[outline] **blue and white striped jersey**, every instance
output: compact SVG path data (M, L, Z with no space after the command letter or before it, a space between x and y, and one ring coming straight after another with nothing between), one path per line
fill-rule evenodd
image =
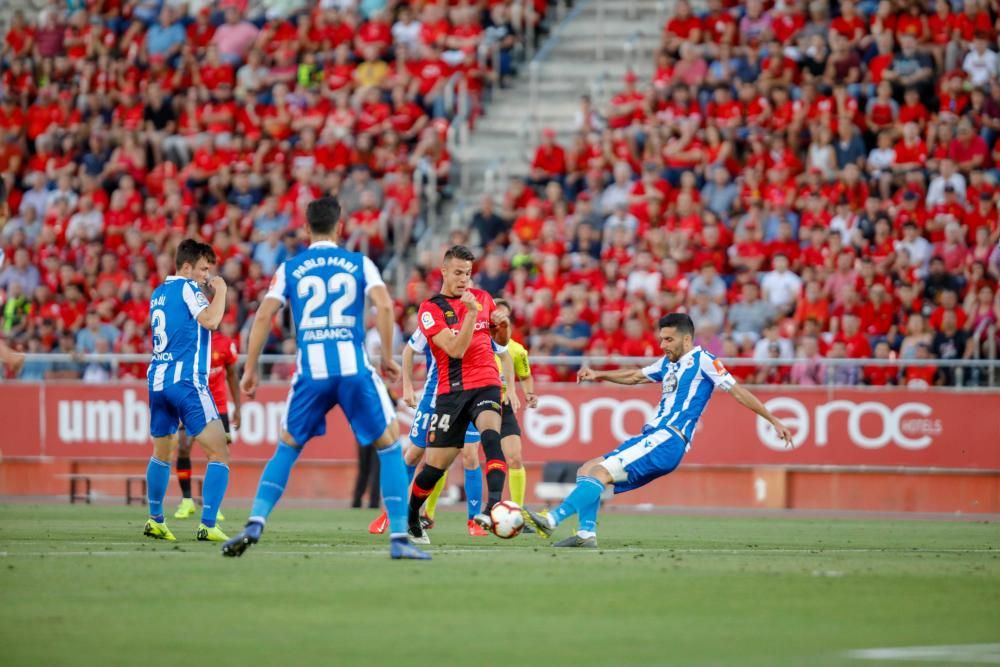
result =
M350 252L329 241L312 243L307 250L288 260L277 268L265 298L273 298L290 305L297 336L297 372L299 376L316 380L355 375L361 370L371 368L364 348L365 330L365 296L370 289L385 285L377 268L369 258L360 253Z
M197 387L206 387L211 355L211 332L198 323L197 317L210 304L195 281L178 276L170 276L153 292L150 303L150 322L153 350L148 376L151 390L162 391L164 387L182 382L191 382Z
M717 386L727 392L737 383L719 359L697 346L684 355L674 364L665 357L642 369L643 374L652 381L661 383L662 394L656 415L646 425L643 431L669 426L677 428L690 444L696 426L707 405L713 391Z
M415 352L424 354L427 369L425 382L421 395L421 401L424 396L431 395L435 395L437 389L438 369L426 337L418 327L411 336L407 343Z

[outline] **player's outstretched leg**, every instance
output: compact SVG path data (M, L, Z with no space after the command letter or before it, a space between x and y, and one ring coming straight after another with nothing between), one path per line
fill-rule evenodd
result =
M577 533L553 544L554 547L586 548L597 548L596 526L598 513L600 505L600 495L591 503L578 507L579 527ZM577 478L577 484L581 483L585 479L581 476Z
M396 559L430 560L431 556L412 545L407 534L407 514L408 488L406 467L403 458L401 445L398 440L386 447L376 447L380 463L380 481L383 499L390 522L390 557Z
M528 510L524 511L526 521L533 524L543 537L549 537L557 526L566 519L599 502L605 487L604 481L592 476L581 476L576 479L578 484L565 500L552 512L548 514L540 514Z
M426 463L414 479L411 491L407 518L408 532L411 540L416 544L430 544L430 540L422 526L420 519L420 509L446 471Z
M301 452L301 448L280 441L272 457L266 465L261 477L249 519L243 531L238 535L224 543L222 547L222 555L230 557L240 557L249 546L258 542L262 534L267 518L280 498L287 484L290 473Z
M412 444L404 449L404 463L406 468L407 478L407 488L409 488L415 476L417 467L423 456L423 448ZM388 513L383 509L379 516L370 523L368 528L369 534L382 534L389 528L389 522Z

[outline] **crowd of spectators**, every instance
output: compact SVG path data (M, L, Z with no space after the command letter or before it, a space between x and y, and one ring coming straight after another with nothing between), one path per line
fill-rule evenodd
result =
M592 356L657 354L654 323L661 314L682 309L693 315L699 345L726 358L797 359L787 366L733 366L739 378L765 383L980 384L985 373L924 366L819 365L818 358L962 359L992 354L1000 306L1000 226L1000 64L997 53L1000 3L981 0L883 0L879 2L709 1L707 14L696 15L686 0L679 0L664 28L652 78L642 81L630 70L604 110L583 97L569 141L560 146L555 129L543 129L527 178L513 180L498 203L487 197L472 223L472 239L484 249L480 283L510 300L533 352ZM566 379L571 367L541 368L543 376Z
M515 73L516 26L543 20L547 1L451 0L106 0L54 1L35 16L16 10L0 47L0 169L7 214L0 216L0 246L7 261L0 275L0 323L5 341L27 352L149 352L148 301L152 290L172 271L175 244L187 236L213 244L221 272L232 288L223 332L232 337L245 330L277 264L305 247L304 209L320 193L337 195L344 206L344 243L371 256L382 266L407 253L423 222L421 193L414 189L415 171L445 188L452 168L446 138L460 95L467 95L472 116L481 113L483 91ZM28 363L21 374L22 379L144 377L145 364L103 365ZM277 324L268 351L281 352L290 333L286 322Z

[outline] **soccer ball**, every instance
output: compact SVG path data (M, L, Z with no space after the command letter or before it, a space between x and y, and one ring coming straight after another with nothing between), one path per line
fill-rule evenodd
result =
M524 526L524 521L521 508L515 503L509 500L497 503L492 509L490 513L492 524L491 530L498 537L504 539L510 539L516 537L522 530Z

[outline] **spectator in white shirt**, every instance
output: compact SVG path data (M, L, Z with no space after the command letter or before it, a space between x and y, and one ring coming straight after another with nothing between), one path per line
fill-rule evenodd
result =
M647 298L654 298L659 291L662 275L654 263L651 253L643 251L637 255L634 267L630 270L626 283L626 292L630 295L640 293Z
M982 35L977 35L974 41L973 49L966 55L963 61L962 68L969 76L973 87L981 87L989 84L992 79L997 76L998 68L998 57L995 52L987 48L987 38Z
M902 229L903 238L895 242L896 252L905 251L909 258L909 265L916 267L920 275L924 274L933 250L932 246L928 240L919 234L919 229L914 221L908 220L903 224Z
M78 240L86 242L99 239L103 231L104 221L102 212L94 207L90 195L85 195L79 200L80 210L71 216L66 231L66 238L71 241Z
M773 270L764 275L762 282L763 298L774 307L777 312L789 312L794 309L802 289L802 280L798 275L790 271L788 257L782 254L775 254L772 259Z
M958 172L955 162L950 159L946 158L941 160L939 174L931 180L926 197L926 203L927 209L945 201L945 188L950 185L955 190L958 200L964 203L966 199L966 182L964 176Z

